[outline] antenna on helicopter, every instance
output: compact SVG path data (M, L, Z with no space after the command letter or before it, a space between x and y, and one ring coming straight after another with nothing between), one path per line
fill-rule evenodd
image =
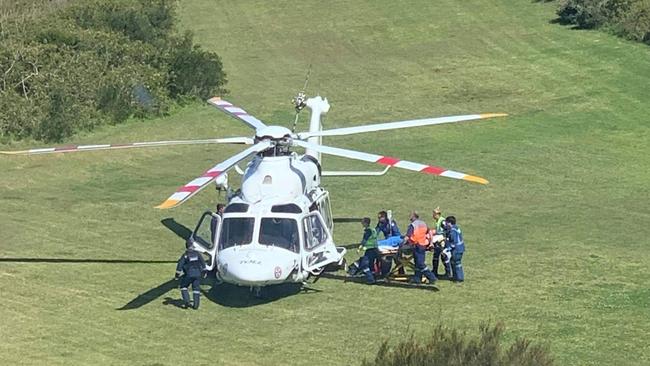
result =
M299 114L305 106L306 96L305 92L309 81L311 70L312 65L310 63L307 73L304 85L302 89L292 100L296 112L294 120L292 129L292 133L295 133L296 128L299 117Z

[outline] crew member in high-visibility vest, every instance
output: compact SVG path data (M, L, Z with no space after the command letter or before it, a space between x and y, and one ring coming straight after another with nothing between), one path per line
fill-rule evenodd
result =
M413 211L410 215L410 222L405 239L407 243L413 248L414 259L415 263L415 274L412 279L411 282L419 284L423 275L433 284L437 279L435 275L425 264L426 252L427 248L429 245L429 230L427 225L424 221L420 220L417 212Z
M364 232L358 251L365 250L364 255L359 260L359 270L362 271L368 284L374 284L376 281L372 269L379 256L377 240L377 230L370 228L370 218L366 217L362 219L362 224Z
M450 216L445 219L445 224L448 233L446 242L451 248L451 265L453 280L457 282L464 282L464 273L461 261L462 261L462 257L465 250L465 245L461 229L457 226L455 216Z
M433 241L433 253L432 270L437 277L440 277L438 271L440 259L442 257L445 273L443 278L451 279L451 266L450 268L451 251L449 248L444 246L444 240L442 241ZM433 211L433 218L435 227L435 231L432 230L432 238L437 237L434 235L439 235L445 238L445 232L444 227L445 217L442 216L440 208L436 207Z

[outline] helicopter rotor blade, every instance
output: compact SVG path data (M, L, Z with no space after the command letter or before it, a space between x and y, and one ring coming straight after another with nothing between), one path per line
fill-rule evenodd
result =
M231 138L226 138L214 139L220 144L236 144L253 145L254 143L254 139L247 137L229 137Z
M488 184L487 180L483 178L462 173L435 166L431 166L412 162L391 157L372 154L357 151L314 144L299 140L294 140L293 144L309 149L312 149L321 153L369 162L410 170L423 173L468 181L483 184Z
M486 113L479 114L430 118L375 124L333 129L314 132L303 132L297 134L302 140L315 136L337 136L388 130L424 126L475 120L497 117L508 116L504 113Z
M245 123L249 126L257 130L266 127L264 123L255 117L247 113L246 111L219 97L214 97L210 99L209 98L208 103L227 114Z
M263 140L241 152L218 164L208 170L201 176L193 180L181 187L161 204L155 207L161 209L166 209L175 207L181 204L193 196L208 185L212 181L243 160L254 154L262 152L274 145L270 140Z
M214 139L192 140L178 140L164 141L142 142L123 144L104 144L82 145L72 145L56 147L40 148L18 151L0 151L0 154L13 155L33 155L53 153L64 153L88 151L125 149L132 148L155 147L163 146L186 145L213 144L253 144L253 139L246 137L233 137L231 138Z

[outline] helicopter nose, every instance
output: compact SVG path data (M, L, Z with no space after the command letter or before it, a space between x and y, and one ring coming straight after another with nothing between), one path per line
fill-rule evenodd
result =
M294 255L263 250L240 250L235 253L225 253L225 251L220 255L218 267L221 276L227 281L242 285L257 285L280 282L283 282L291 272L298 262Z

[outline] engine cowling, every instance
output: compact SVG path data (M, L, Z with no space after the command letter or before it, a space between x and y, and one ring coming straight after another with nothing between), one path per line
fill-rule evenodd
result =
M243 198L249 202L258 202L263 198L267 199L272 197L290 200L305 194L315 188L320 184L320 173L317 161L310 159L299 159L294 155L289 156L281 156L257 158L251 162L245 174L241 189Z

